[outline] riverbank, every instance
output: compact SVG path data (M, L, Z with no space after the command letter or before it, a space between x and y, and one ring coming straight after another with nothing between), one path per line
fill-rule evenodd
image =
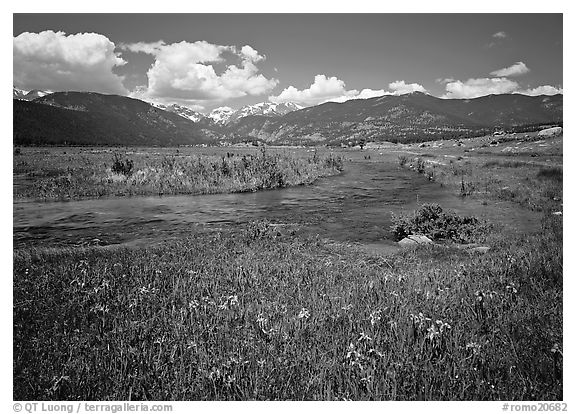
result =
M319 178L340 173L344 167L342 158L329 153L312 153L282 150L278 151L236 149L209 154L193 148L173 149L145 149L141 150L82 148L19 148L14 155L14 198L52 201L73 200L114 196L196 194L209 194L258 191L312 183Z

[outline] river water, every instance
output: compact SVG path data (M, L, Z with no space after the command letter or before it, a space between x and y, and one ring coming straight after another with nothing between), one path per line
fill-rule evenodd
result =
M485 206L474 200L460 198L441 186L410 170L399 168L397 162L377 156L370 160L355 159L346 163L346 171L338 176L320 179L312 185L249 193L190 196L185 195L167 196L112 198L56 202L15 201L13 205L13 233L14 247L53 247L71 245L149 244L172 238L186 236L211 228L241 224L258 219L266 219L279 224L296 224L304 231L333 240L391 247L395 246L389 231L392 215L411 212L424 202L434 202L461 214L472 215L508 225L513 231L525 232L534 230L539 224L537 217L517 208L503 204L496 209L493 204Z

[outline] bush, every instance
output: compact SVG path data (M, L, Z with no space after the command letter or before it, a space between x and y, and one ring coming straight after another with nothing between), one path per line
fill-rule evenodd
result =
M119 154L114 154L114 159L113 164L111 168L112 172L118 174L122 174L126 176L132 175L133 169L133 161L127 158L124 161Z
M393 224L391 230L394 236L395 240L400 240L412 234L421 234L435 240L449 240L461 243L468 243L477 241L481 238L486 225L480 222L477 218L470 216L461 217L452 212L444 212L441 206L437 204L424 204L410 216L392 217Z
M558 181L560 182L563 181L563 169L559 167L544 167L539 170L539 171L537 175L537 178L548 179Z
M399 155L398 158L398 162L400 167L404 167L407 162L408 158L404 155Z

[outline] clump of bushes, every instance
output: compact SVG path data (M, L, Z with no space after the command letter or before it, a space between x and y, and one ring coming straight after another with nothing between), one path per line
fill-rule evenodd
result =
M559 167L544 167L539 170L539 171L537 175L537 178L554 180L555 181L559 181L559 182L563 181L563 169Z
M400 240L412 234L419 234L424 235L434 240L448 240L460 243L468 243L481 241L487 225L475 217L471 216L461 216L449 211L444 211L440 205L432 203L430 204L424 204L412 214L398 217L393 215L391 230L396 240Z
M114 156L114 160L111 169L113 173L120 174L127 176L131 176L133 171L134 165L133 161L127 158L124 161L119 154L115 153Z

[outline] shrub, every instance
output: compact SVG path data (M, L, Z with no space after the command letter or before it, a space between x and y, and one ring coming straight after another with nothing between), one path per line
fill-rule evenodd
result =
M403 167L407 162L408 158L404 155L400 155L399 154L398 159L399 166Z
M450 240L461 243L467 243L477 241L481 238L486 225L480 222L477 218L470 216L461 217L452 212L444 212L440 205L434 203L430 204L424 204L411 215L397 217L393 216L391 230L396 240L400 240L412 234L421 234L435 240Z
M563 169L559 167L545 167L540 169L537 175L538 178L548 179L558 181L563 181Z
M119 154L114 154L114 159L113 164L111 168L112 172L118 174L122 174L126 176L132 175L133 171L133 161L127 158L123 161L122 158Z

